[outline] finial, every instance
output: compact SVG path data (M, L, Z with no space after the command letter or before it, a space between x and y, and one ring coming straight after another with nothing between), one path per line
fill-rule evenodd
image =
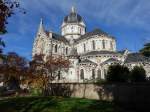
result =
M41 18L40 22L43 26L43 18Z
M77 12L75 11L75 7L73 6L72 6L71 11L73 13Z

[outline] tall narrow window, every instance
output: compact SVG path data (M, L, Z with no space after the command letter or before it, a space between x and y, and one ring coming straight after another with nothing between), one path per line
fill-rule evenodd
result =
M98 79L101 79L101 70L99 68L97 71L97 75Z
M61 78L61 74L59 70L58 72L58 80L62 79Z
M66 47L66 56L68 53L68 47Z
M95 41L93 39L92 43L92 47L94 51L95 49Z
M102 44L104 50L105 48L105 40L102 40Z
M84 52L86 52L86 45L84 43L83 47L84 45Z
M114 42L110 41L110 46L113 51L113 43Z
M95 69L92 69L92 79L95 79Z
M72 25L71 30L72 34L73 33L74 27Z
M107 71L108 70L104 69L104 77L106 80Z
M84 70L82 68L80 71L80 79L83 80L84 78Z
M81 30L81 28L79 28L80 35L82 33Z
M57 53L57 45L55 45L55 53Z

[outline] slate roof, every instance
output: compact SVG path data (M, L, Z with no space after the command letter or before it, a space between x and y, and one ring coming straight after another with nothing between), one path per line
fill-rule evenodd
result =
M149 58L146 57L139 53L131 53L129 54L128 54L126 59L125 62L126 63L140 62L142 62L149 61L150 63L150 61Z
M111 58L103 62L103 64L111 62L120 62L120 61L114 58Z
M124 54L126 50L120 50L122 51L118 51L118 53Z
M80 15L75 12L75 13L72 12L64 18L64 22L67 23L75 23L82 22L82 17Z
M53 32L52 33L52 38L59 41L69 44L68 40L63 36L60 35ZM47 30L46 32L47 36L49 36L49 32Z
M82 55L83 56L92 55L105 54L120 54L118 52L108 51L90 51L92 52L88 52Z
M61 41L65 43L69 43L67 39L65 37L55 33L52 33L52 38L57 39L55 40Z
M88 63L92 64L97 65L97 64L87 59L83 60L82 61L81 59L80 64L83 63L88 64Z
M109 36L109 34L100 29L94 29L93 31L85 33L85 34L80 37L81 38L76 39L76 42L81 40L86 39L92 38L92 36L97 35L105 35L110 37L111 38L115 38L111 36Z

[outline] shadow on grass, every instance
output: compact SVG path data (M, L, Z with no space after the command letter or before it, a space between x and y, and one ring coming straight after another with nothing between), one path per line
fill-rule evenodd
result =
M53 107L55 107L57 104L56 100L53 99L48 97L28 97L24 98L24 97L22 98L12 98L5 100L0 101L0 106L1 112L30 112L28 111L42 112L42 110L46 109L48 106L48 108Z
M71 111L72 112L117 112L115 105L111 102L105 101L93 101L86 104L85 102L80 102L77 104L81 106L74 106Z
M93 100L85 99L70 98L54 97L26 97L21 98L12 98L0 101L0 108L1 112L117 112L115 111L115 107L112 102L102 101Z

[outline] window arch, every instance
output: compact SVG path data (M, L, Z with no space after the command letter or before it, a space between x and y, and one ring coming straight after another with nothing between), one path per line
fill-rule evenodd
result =
M82 33L81 28L79 28L80 35Z
M68 53L68 47L66 47L66 56Z
M84 78L84 70L82 68L80 71L80 79L83 80Z
M97 75L98 79L101 79L101 70L99 68L97 71Z
M57 43L55 46L55 52L56 54L58 49L57 48Z
M104 70L104 78L106 79L107 74L107 70L105 68Z
M62 72L58 71L58 80L62 79L61 78L61 73Z
M102 40L102 44L104 50L105 48L105 40Z
M95 79L95 69L92 69L92 79Z
M84 52L86 52L86 45L84 43L83 47L84 45Z
M113 51L113 43L114 42L110 41L110 46Z
M92 43L92 47L94 51L95 49L95 41L93 39Z

